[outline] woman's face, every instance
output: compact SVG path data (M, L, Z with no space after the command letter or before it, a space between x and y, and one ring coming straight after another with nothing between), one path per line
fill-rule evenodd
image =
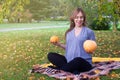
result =
M76 16L74 20L75 26L76 27L81 27L83 23L84 19L83 15L80 11Z

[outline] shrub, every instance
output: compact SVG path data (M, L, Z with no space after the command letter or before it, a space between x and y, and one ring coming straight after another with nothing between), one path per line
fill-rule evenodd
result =
M96 19L90 24L90 27L94 30L109 30L110 26L109 28L109 24L107 20L108 19L102 18L102 20Z

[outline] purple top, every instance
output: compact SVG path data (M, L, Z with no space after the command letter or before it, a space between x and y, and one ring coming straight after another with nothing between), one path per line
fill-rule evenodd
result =
M84 50L83 45L84 41L87 40L95 40L95 36L93 31L87 27L82 27L82 29L78 36L76 38L75 34L75 30L74 29L67 33L66 40L66 52L65 56L68 62L77 57L79 57L83 58L89 62L91 65L92 63L92 58L91 54L88 53Z

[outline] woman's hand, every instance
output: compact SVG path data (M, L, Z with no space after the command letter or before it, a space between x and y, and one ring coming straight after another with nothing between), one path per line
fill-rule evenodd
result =
M56 46L60 46L60 43L58 42L51 42L52 44Z

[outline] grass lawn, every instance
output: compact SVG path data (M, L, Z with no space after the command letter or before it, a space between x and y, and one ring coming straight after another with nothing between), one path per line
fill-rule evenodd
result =
M64 54L64 50L61 49L50 44L49 39L52 35L57 35L63 43L65 42L64 37L64 33L67 28L47 28L49 29L31 30L21 31L5 32L1 32L0 35L0 73L0 80L43 80L42 78L44 78L44 80L54 80L55 79L39 74L30 74L28 73L34 64L48 63L46 56L47 56L47 53L52 51L55 52L59 52L60 54ZM93 56L102 57L120 57L120 36L119 38L120 32L114 32L114 33L110 31L95 31L96 39L98 44L98 48L94 54L93 55ZM117 76L100 76L101 80L119 80L120 76L120 69L110 72L113 73L119 75Z

